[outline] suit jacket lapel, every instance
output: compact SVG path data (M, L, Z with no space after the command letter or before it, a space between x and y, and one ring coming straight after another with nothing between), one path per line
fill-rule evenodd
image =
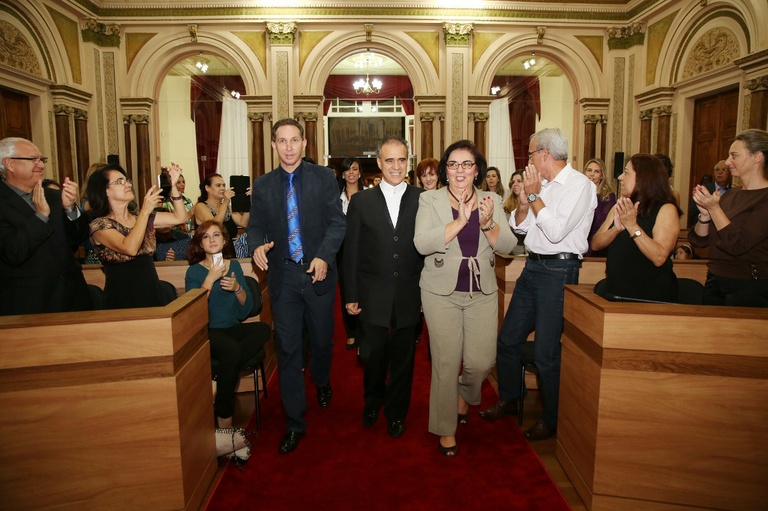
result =
M377 186L375 189L375 201L376 207L381 210L381 216L382 214L393 232L397 229L393 224L385 198L381 188ZM402 207L402 199L401 201L401 209Z
M19 211L21 213L27 216L35 215L35 210L31 208L25 200L20 196L2 179L2 186L0 189L5 197L3 201Z
M453 221L454 219L447 188L446 186L437 191L436 208L439 218L444 225Z

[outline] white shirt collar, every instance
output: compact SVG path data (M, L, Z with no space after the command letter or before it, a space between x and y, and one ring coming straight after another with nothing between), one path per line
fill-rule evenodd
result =
M399 195L403 194L408 184L404 181L397 185L398 186L393 186L386 182L387 181L382 180L379 185L383 193L388 194Z

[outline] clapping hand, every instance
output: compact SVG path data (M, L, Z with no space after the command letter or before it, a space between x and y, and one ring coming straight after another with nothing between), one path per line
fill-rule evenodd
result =
M631 199L627 197L621 197L617 200L614 220L615 228L620 231L625 229L628 226L637 226L637 213L639 206L639 202L633 204Z
M35 185L32 191L32 201L35 207L35 211L42 214L47 217L50 216L50 207L45 196L44 192L44 188L42 185L42 181L38 181Z
M711 195L705 186L700 185L696 185L693 190L692 195L693 200L700 210L705 210L707 214L711 215L711 211L719 206L720 196L719 190L714 191Z
M494 203L492 197L486 197L479 203L479 223L481 227L485 227L489 225L492 219L494 210Z

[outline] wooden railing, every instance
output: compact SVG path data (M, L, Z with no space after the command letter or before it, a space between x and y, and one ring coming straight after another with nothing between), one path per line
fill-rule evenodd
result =
M0 479L0 508L12 510L83 509L198 510L214 476L217 464L212 412L210 360L207 336L207 303L204 291L196 290L185 294L167 306L154 308L0 317Z
M764 509L768 500L768 397L768 311L760 308L717 307L609 302L593 293L590 285L566 286L560 403L556 455L590 511L702 510L707 509L742 511Z

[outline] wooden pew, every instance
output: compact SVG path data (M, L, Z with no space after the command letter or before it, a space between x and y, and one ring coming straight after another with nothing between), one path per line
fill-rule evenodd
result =
M165 307L123 310L0 317L0 426L0 508L18 510L76 509L197 510L200 506L218 467L212 416L210 360L207 336L207 302L205 292L195 289Z
M257 280L262 291L263 310L258 317L248 319L247 321L263 321L272 327L271 303L267 286L266 272L260 270L252 264L252 259L238 259L245 275L253 277ZM155 266L160 279L172 283L180 295L185 292L185 277L189 264L185 261L173 261L169 262L156 262ZM83 273L87 282L103 289L105 279L101 264L94 265L83 265ZM265 369L268 378L277 369L277 361L273 341L269 341L265 346L266 355L265 360ZM253 377L245 374L241 379L238 388L238 392L250 392L254 390Z
M716 307L608 302L593 293L591 284L566 287L560 404L556 455L590 511L673 511L710 509L744 511L766 508L768 489L768 310L756 308Z

